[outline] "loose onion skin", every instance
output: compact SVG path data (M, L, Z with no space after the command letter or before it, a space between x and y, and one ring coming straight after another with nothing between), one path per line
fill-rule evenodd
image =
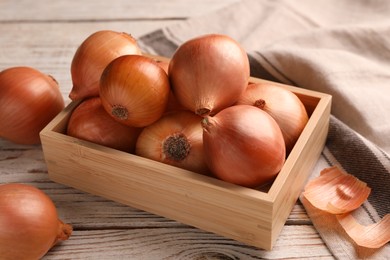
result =
M116 121L104 110L99 97L94 97L85 100L73 111L68 123L67 130L68 135L112 148L127 152L134 153L136 141L141 130L140 128L130 127L122 124Z
M253 105L263 110L273 117L278 124L283 134L286 146L286 151L287 155L291 151L304 128L308 120L308 115L303 104L297 96L291 91L271 83L258 83L254 84L249 84L246 90L240 97L236 104L245 105Z
M190 111L177 111L165 114L162 118L150 125L144 128L138 139L136 147L136 154L146 158L172 165L199 173L208 175L209 171L205 161L203 148L202 135L201 118Z
M135 39L130 34L108 30L102 30L94 33L84 40L77 50L73 58L71 65L71 72L73 87L69 95L70 99L75 100L79 100L99 95L99 81L104 68L113 60L119 56L133 54L141 55L141 51Z
M42 191L30 185L20 184L6 184L0 185L0 258L6 260L15 260L13 259L24 260L39 259L43 257L57 242L68 239L72 231L72 227L58 219L57 211L51 199Z
M199 115L204 116L215 113L235 103L247 86L250 74L249 60L245 51L238 43L226 35L212 34L208 34L190 40L182 44L175 52L169 64L168 73L173 91L178 100L183 106Z
M31 67L12 67L0 72L0 136L15 143L24 144L39 144L40 140L39 133L65 106L63 98L58 85L54 78L43 73Z
M265 183L273 179L280 172L285 160L285 145L281 131L274 119L265 112L252 106L244 105L235 105L227 108L219 112L214 117L206 116L202 122L203 130L203 141L206 161L212 173L217 177L225 181L247 187L256 187Z
M170 85L168 77L165 71L152 59L144 56L136 55L126 55L118 58L113 61L107 66L102 75L100 83L100 96L104 108L115 120L129 126L138 127L143 127L151 124L160 118L166 109L170 91Z

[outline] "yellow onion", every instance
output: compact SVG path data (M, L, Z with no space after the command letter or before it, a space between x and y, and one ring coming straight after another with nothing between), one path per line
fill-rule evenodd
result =
M107 66L102 75L100 83L100 96L104 108L115 120L129 126L142 127L149 125L159 119L165 111L169 97L170 87L168 76L162 68L152 59L144 56L136 55L125 55L114 60Z
M182 44L175 52L169 64L168 73L173 91L178 100L183 106L199 115L204 116L215 113L235 103L247 86L250 74L249 61L245 50L234 40L226 35L212 34L208 34L190 40Z
M57 211L55 206L51 199L41 190L32 186L24 184L13 183L11 184L4 184L0 185L0 258L4 260L23 260L40 259L55 245L59 242L68 239L72 232L72 227L68 224L64 224L58 217Z
M67 134L74 137L123 151L133 153L135 149L135 144L141 129L124 125L116 121L104 110L99 97L94 97L85 100L73 111L69 120L67 128Z
M208 169L204 157L202 137L201 117L200 117L189 111L177 111L165 114L162 118L150 125L144 128L139 137L136 146L136 154L150 159L172 165L199 173L204 174L208 174Z
M295 94L289 90L275 84L268 82L263 82L261 83L249 84L244 93L241 95L236 104L247 105L253 105L263 110L272 116L278 124L282 132L285 141L287 154L291 151L304 128L308 120L308 115L304 106L300 99Z
M73 58L71 66L71 73L73 85L72 89L69 95L70 99L74 100L78 100L99 95L99 82L102 72L109 63L116 58L123 55L136 54L140 55L141 51L135 39L127 33L108 30L102 30L94 33L84 40L77 50Z
M282 133L279 127L273 118L265 112L252 106L246 105L236 105L224 109L212 117L208 116L202 120L203 132L203 139L205 156L208 167L215 176L225 181L247 187L256 187L274 179L281 169L284 164L285 158L285 145Z
M39 133L65 106L64 101L57 82L54 78L30 67L12 67L0 72L0 136L13 142L23 144L36 144L40 143L40 138Z

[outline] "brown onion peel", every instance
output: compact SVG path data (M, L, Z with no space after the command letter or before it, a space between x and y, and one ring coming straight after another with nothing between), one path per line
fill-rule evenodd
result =
M120 56L133 54L138 55L142 55L141 50L138 45L136 39L129 34L122 32L118 32L110 30L102 30L94 33L87 37L78 48L72 60L71 67L71 73L73 85L72 89L69 95L70 99L75 100L81 100L90 97L99 96L99 81L102 73L105 68L111 61Z
M288 156L302 132L308 121L308 115L304 105L302 102L293 92L274 83L267 82L250 83L245 91L239 98L236 104L252 105L263 110L272 116L278 124L283 134L286 145L286 153Z
M13 184L4 184L0 185L0 253L1 259L40 259L55 245L59 242L68 239L72 232L72 228L70 224L65 224L59 219L55 205L52 201L44 192L39 189L27 184L11 183Z
M105 68L100 81L100 97L104 108L114 119L123 124L134 127L144 127L158 120L166 110L170 92L170 85L168 77L164 70L152 59L144 56L136 55L124 55L114 60Z
M322 170L320 176L308 182L303 193L306 198L311 204L324 211L334 214L341 214L349 212L358 208L368 197L371 191L371 190L366 184L355 177L347 173L337 166L333 166Z
M210 116L206 117L202 120L203 132L203 139L206 162L212 173L219 179L242 186L254 188L274 179L277 175L283 166L285 161L285 143L280 129L274 119L265 112L249 105L236 105L224 109L212 117Z
M356 245L360 247L372 249L377 249L387 244L390 240L390 214L386 214L379 222L367 225L363 225L358 222L353 215L353 212L360 207L367 199L371 190L365 183L341 169L339 166L333 166L322 170L319 176L309 182L305 187L303 195L310 204L316 208L323 211L334 215L340 225Z
M157 161L175 166L202 174L208 175L209 171L205 161L203 148L201 118L190 111L175 111L168 113L152 124L144 128L137 141L136 150L137 155Z
M183 107L196 113L201 116L206 116L210 114L214 114L222 109L234 104L247 86L250 74L250 70L248 57L244 49L233 39L227 35L217 34L207 34L189 40L181 45L175 52L169 63L168 74L170 78L173 91L177 99Z
M368 225L361 225L351 214L347 213L345 214L335 215L339 223L351 239L359 246L367 248L377 249L381 247L390 242L390 214L386 214L379 222Z
M39 133L65 106L64 100L57 82L52 76L47 75L32 67L12 67L0 72L0 136L15 143L24 144L40 144L40 138Z
M140 128L132 127L124 125L118 122L111 117L102 106L101 101L99 97L93 97L83 100L73 111L67 125L67 135L115 149L131 153L134 153L137 138L142 129Z

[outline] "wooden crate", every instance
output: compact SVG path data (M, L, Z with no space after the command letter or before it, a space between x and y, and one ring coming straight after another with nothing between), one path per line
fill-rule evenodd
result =
M284 85L280 85L297 94L306 107L310 117L308 122L296 144L287 159L283 168L270 187L263 191L238 186L172 166L71 137L65 134L67 123L72 112L79 102L71 102L41 133L41 141L50 179L62 184L168 218L254 246L268 250L272 248L306 181L323 148L328 131L331 102L330 95ZM251 78L251 82L261 82L261 79Z

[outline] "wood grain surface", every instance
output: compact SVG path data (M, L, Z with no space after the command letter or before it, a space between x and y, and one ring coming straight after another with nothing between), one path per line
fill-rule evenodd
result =
M155 215L70 188L50 181L40 145L31 146L19 145L0 139L0 183L18 182L31 184L41 189L49 195L56 205L61 219L73 225L74 231L70 239L56 246L43 259L320 259L334 259L316 231L301 204L296 203L272 251L262 250ZM136 0L104 1L100 0L76 1L63 0L59 1L9 0L0 0L0 70L21 65L34 67L56 78L60 85L66 103L70 102L68 95L71 89L70 64L74 53L80 43L90 34L100 29L109 29L131 33L135 38L154 30L180 21L192 17L215 11L239 0Z

